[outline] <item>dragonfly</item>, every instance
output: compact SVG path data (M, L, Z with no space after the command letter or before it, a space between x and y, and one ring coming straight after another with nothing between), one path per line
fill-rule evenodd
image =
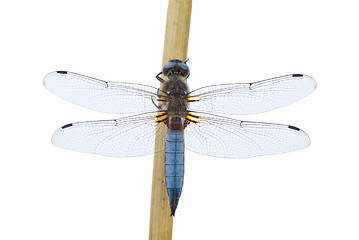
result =
M252 114L266 112L293 103L313 92L316 88L316 80L304 74L292 74L250 83L239 83L221 84L202 87L191 92L186 81L191 73L186 61L176 60L171 60L163 66L162 71L156 77L161 83L161 88L135 83L105 81L66 71L58 71L50 73L45 77L43 83L46 88L58 96L72 103L100 112L115 114L137 113L138 114L110 120L92 121L69 123L59 128L53 135L51 141L57 147L80 152L89 153L112 157L135 157L164 151L165 159L165 179L171 212L171 216L174 216L182 192L184 176L185 149L201 154L224 158L246 158L274 154L279 154L306 148L310 143L310 138L304 131L297 127L290 125L245 121L222 116L217 114ZM160 135L165 136L165 143L155 145L156 140Z

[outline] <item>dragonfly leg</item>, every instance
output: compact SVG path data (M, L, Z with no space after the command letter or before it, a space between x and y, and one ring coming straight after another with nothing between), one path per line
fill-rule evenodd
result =
M153 95L151 98L152 102L157 109L158 109L162 108L156 104L154 100L154 99Z
M160 73L156 75L156 79L160 81L162 83L164 83L166 81L159 76L163 73L161 71Z

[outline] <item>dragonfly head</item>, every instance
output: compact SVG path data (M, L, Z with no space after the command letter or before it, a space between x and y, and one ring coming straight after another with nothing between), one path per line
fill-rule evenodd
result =
M180 60L172 60L170 61L164 65L163 70L163 75L170 79L186 80L189 76L190 72L188 65Z

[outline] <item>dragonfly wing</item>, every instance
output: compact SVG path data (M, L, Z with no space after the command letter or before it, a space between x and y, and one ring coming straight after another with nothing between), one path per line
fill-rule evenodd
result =
M46 88L58 96L72 103L83 106L92 110L108 113L135 113L151 111L156 111L157 109L151 100L156 100L157 96L157 88L145 85L130 83L108 82L66 71L56 71L48 74L44 79L43 83Z
M164 134L166 127L156 127L157 125L155 116L157 112L152 113L146 113L112 120L94 121L74 123L65 125L56 131L52 138L52 143L58 147L75 151L95 154L113 157L130 157L150 154L155 152L155 145L156 131L158 131ZM164 147L157 146L156 151L162 151Z
M209 86L197 89L188 95L193 98L189 98L196 101L190 103L190 109L194 111L200 111L227 114L251 114L264 112L290 104L304 97L314 91L316 87L316 83L314 79L306 75L298 74L293 74L252 83L225 84Z
M244 158L283 153L298 150L307 147L310 143L310 139L306 133L298 128L287 125L245 121L209 114L197 112L191 112L201 117L197 119L197 123L190 123L185 130L185 144L186 148L194 152L211 156L229 158Z

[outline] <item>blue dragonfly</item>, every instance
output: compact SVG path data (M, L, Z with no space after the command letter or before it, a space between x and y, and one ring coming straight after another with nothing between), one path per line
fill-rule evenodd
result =
M251 83L222 84L203 87L190 92L186 81L190 74L189 66L185 62L178 60L171 60L164 66L162 71L156 77L162 84L160 89L142 84L105 81L66 71L58 71L50 73L44 78L44 86L53 93L70 102L96 111L115 114L142 113L135 115L111 120L79 122L67 124L58 129L52 136L52 144L58 147L75 151L113 157L132 157L150 154L161 151L165 153L165 174L167 191L171 210L171 216L174 216L182 191L184 175L184 154L185 148L196 153L225 158L246 158L272 154L278 154L306 148L310 143L310 138L304 131L295 126L257 122L246 121L220 116L215 114L252 114L264 112L293 103L311 93L316 89L316 81L307 75L299 74L292 74ZM156 137L165 134L165 143L155 147Z

